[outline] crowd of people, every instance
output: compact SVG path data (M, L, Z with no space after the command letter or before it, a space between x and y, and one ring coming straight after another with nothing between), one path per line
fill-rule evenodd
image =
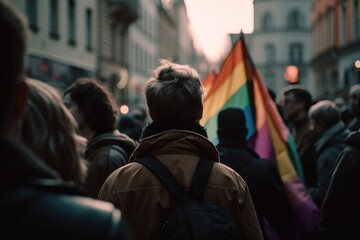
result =
M206 129L199 124L203 113L203 88L197 71L192 67L162 60L145 84L146 110L142 107L135 109L131 115L119 117L115 99L105 85L95 79L83 78L77 79L62 93L47 83L26 77L27 31L26 19L8 3L0 1L0 28L7 35L0 38L0 106L2 110L0 121L0 186L1 210L0 239L129 239L142 240L159 238L164 221L176 204L164 186L149 169L136 160L142 156L151 155L165 166L185 190L189 190L198 161L212 161L212 168L202 199L224 207L230 211L244 238L248 240L291 240L289 224L292 218L291 205L275 162L263 159L255 152L247 147L247 126L244 111L239 108L228 108L221 111L217 118L219 143L215 145L208 139ZM278 106L279 113L293 135L304 173L304 185L310 196L322 211L317 230L306 240L345 239L357 239L360 193L360 84L351 87L349 91L349 108L340 108L335 101L327 100L315 101L308 90L299 85L290 85L282 90L283 104Z

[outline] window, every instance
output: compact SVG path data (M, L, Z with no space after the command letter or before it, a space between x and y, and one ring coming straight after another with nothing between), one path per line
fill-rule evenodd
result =
M343 1L342 3L341 10L342 8L341 12L342 18L341 16L342 26L342 32L341 36L342 44L345 44L347 40L346 36L347 30L347 19L346 14L347 16L346 12L347 10L346 1Z
M50 0L50 8L49 15L50 13L49 19L50 27L49 25L50 31L50 37L55 38L53 39L57 39L59 38L58 25L58 16L59 18L58 11L58 1L56 0Z
M265 59L266 63L273 63L275 60L275 48L273 44L267 44L265 47Z
M86 12L85 19L86 17L85 22L86 26L85 27L86 31L85 35L86 49L89 51L93 50L92 49L92 13L91 9L87 9Z
M69 0L68 3L68 16L69 22L68 26L69 42L70 45L75 45L76 43L75 39L76 29L75 11L75 1L73 0Z
M353 13L354 19L353 23L354 27L354 40L360 40L360 15L359 2L358 0L354 0L353 5L354 15Z
M332 9L328 9L326 12L326 23L327 29L326 27L327 35L329 36L327 36L329 47L333 46L334 42L333 36L334 34L334 19L333 11Z
M36 32L38 31L37 20L37 0L29 0L27 1L26 2L26 12L28 17L29 25L30 29L34 32Z
M292 10L288 16L288 28L291 29L299 29L303 24L303 17L301 13L299 11L295 10L293 12Z
M110 38L111 44L110 42L111 46L111 59L115 61L117 48L117 43L116 45L117 40L116 38L117 32L117 28L115 24L112 24L111 29L111 40Z
M297 43L290 45L290 63L296 65L298 65L302 63L303 48L301 44Z
M270 85L272 86L274 85L276 81L274 72L270 70L267 70L265 73L265 79L266 85Z
M271 14L270 13L266 13L263 17L261 23L261 28L266 31L267 30L271 30L269 29L273 28L273 19Z

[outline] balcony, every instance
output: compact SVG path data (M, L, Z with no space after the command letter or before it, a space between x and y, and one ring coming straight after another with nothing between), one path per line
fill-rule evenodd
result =
M139 13L138 0L106 0L109 4L110 12L113 17L118 21L123 22L126 24L130 24L136 20L139 16Z

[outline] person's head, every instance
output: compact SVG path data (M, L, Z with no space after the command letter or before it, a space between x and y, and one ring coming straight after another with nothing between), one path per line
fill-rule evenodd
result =
M27 34L25 18L6 2L0 0L0 29L2 33L0 39L0 107L1 111L0 124L0 132L1 136L5 136L14 139L18 137L18 133L20 130L21 121L26 110L26 104L28 96L28 89L24 81L26 47Z
M63 103L60 95L56 89L45 83L37 80L30 79L26 80L30 90L30 97L28 101L28 110L24 120L22 132L22 141L38 156L50 166L58 172L63 179L69 181L81 182L85 179L86 166L82 156L85 150L86 144L86 139L78 135L76 131L77 127L77 123L72 115Z
M142 124L132 116L130 115L124 115L119 118L118 125L118 130L122 133L126 134L127 135L134 140L137 141L140 139L142 132Z
M228 108L219 112L218 117L218 128L217 133L220 140L224 138L233 137L235 137L240 140L245 141L248 131L246 124L246 120L245 115L242 109L238 108Z
M147 82L144 89L150 116L154 122L170 122L197 123L202 118L203 104L202 100L203 90L199 76L196 70L186 65L175 64L166 60L161 60L160 66L154 70L152 77Z
M356 116L360 116L360 84L356 84L350 88L349 97L350 97L349 100L351 110Z
M334 102L327 100L322 100L313 105L310 109L308 114L309 116L311 129L317 133L319 137L320 136L327 130L329 129L336 124L341 121L341 116L339 108L338 108Z
M86 136L85 132L88 128L95 134L114 131L116 129L117 115L118 113L115 100L113 96L106 87L105 85L94 79L82 78L77 80L70 86L66 89L63 95L64 102L74 116L78 123L81 133Z
M306 117L309 110L313 103L311 93L302 87L303 86L297 85L289 85L289 86L283 89L284 101L283 109L284 109L286 114L290 121L294 122L295 121L300 118L299 117L299 116Z
M139 107L134 108L132 112L133 117L142 124L144 124L146 120L147 116L147 114L146 110L142 107L138 106Z

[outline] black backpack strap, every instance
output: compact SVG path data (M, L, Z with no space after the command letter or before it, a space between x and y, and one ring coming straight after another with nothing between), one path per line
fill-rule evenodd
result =
M198 199L202 200L204 192L208 182L214 163L213 161L207 159L202 156L201 155L193 176L190 188L190 192L194 194Z
M136 161L140 163L149 169L159 180L168 190L173 196L178 203L185 201L188 197L187 193L183 190L182 186L180 185L172 174L161 162L161 161L154 157L149 155L145 155L137 158Z
M140 163L149 169L160 181L168 190L175 198L178 202L182 202L186 200L190 197L183 189L169 170L162 164L160 160L152 156L146 155L146 156L137 157L136 161ZM192 180L190 188L190 193L196 197L197 199L201 200L204 192L213 167L214 162L207 159L201 156L196 167Z

